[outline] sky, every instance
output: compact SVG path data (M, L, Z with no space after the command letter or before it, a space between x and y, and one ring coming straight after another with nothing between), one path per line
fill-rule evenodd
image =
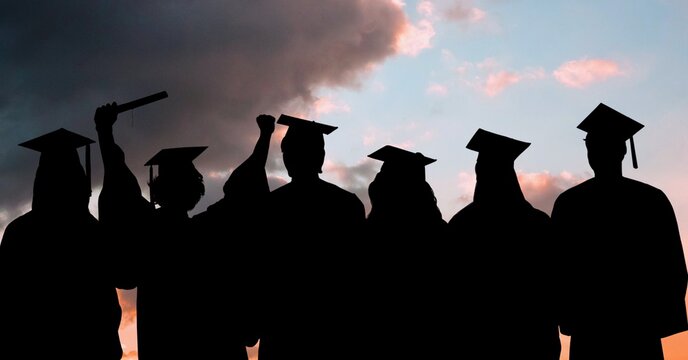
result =
M325 139L327 152L323 178L356 193L369 210L367 187L382 164L366 156L388 143L438 159L425 170L446 221L471 201L475 180L473 168L477 154L464 147L478 128L533 143L514 163L526 198L536 207L549 213L558 193L591 177L581 131L575 127L601 102L646 125L634 138L640 167L634 170L626 158L623 174L662 189L674 205L686 251L688 247L687 145L684 140L688 129L688 2L681 0L534 1L530 0L390 0L116 1L24 2L1 0L0 21L0 234L10 221L29 210L38 153L16 146L21 142L62 127L96 139L93 114L97 106L114 101L121 103L164 90L170 98L121 114L114 133L144 190L148 173L143 164L161 148L206 145L210 147L194 162L205 177L206 194L192 214L219 200L226 176L250 154L258 134L256 115L288 113L339 127ZM278 146L285 130L276 126L267 167L272 189L288 181ZM136 357L133 292L125 292L121 298L126 311L122 331L128 360ZM666 360L688 360L688 333L664 339ZM92 152L93 180L92 212L97 215L95 204L103 176L97 145Z

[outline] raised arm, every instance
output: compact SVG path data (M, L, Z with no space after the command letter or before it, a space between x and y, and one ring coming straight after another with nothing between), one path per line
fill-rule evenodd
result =
M120 270L115 280L117 288L132 288L136 286L138 269L136 258L140 255L147 227L152 215L153 205L142 196L141 189L135 176L127 166L123 150L115 143L113 132L113 126L117 118L117 107L116 102L99 107L96 111L94 117L104 169L103 186L98 200L99 212L99 220L109 241L108 247L118 260Z
M113 132L113 126L117 118L117 106L115 102L101 106L97 109L94 117L104 169L103 187L99 199L99 217L101 221L108 222L128 214L136 213L140 211L148 211L152 206L142 195L141 189L136 178L126 164L124 151L115 143Z
M260 134L252 153L244 162L233 171L223 188L225 197L238 200L256 196L261 197L269 193L269 189L265 167L269 150L271 136L275 128L275 118L270 115L261 114L255 119L260 130Z

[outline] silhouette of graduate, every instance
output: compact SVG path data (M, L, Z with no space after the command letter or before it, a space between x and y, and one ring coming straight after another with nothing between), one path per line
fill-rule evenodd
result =
M194 244L197 235L188 215L205 192L202 176L193 164L193 160L205 150L205 146L162 149L144 165L150 166L150 203L143 198L138 183L126 164L123 152L115 142L112 128L117 118L117 103L110 103L97 108L94 118L104 163L104 180L99 206L109 217L104 220L108 229L116 228L116 234L135 238L134 257L135 279L137 287L137 319L138 355L141 360L152 359L195 357L203 354L203 350L213 348L205 344L205 339L199 339L198 318L195 314L180 314L180 309L194 309L195 296L192 291L178 291L182 287L193 283L195 273L193 267L197 254ZM158 175L154 176L152 166L158 166Z
M32 206L29 212L13 220L7 227L0 245L0 279L0 359L45 359L69 357L76 359L121 359L122 353L118 334L121 312L115 287L127 287L116 275L118 249L104 236L98 222L89 212L88 205L91 194L90 179L90 157L89 146L95 141L62 128L19 145L41 153L34 183ZM77 149L86 146L86 172L81 163Z
M289 127L281 143L284 163L291 178L290 182L272 191L269 197L269 211L273 216L270 224L263 227L267 239L261 246L261 308L261 333L259 353L260 360L291 359L351 359L351 351L359 340L351 331L353 285L352 280L354 248L365 220L365 209L356 195L319 178L325 155L324 134L330 134L336 127L281 114L277 123Z
M630 139L633 166L637 167L633 136L644 126L601 102L577 127L586 132L585 143L589 163L594 172L594 177L562 193L555 202L552 217L560 249L562 276L561 302L559 307L561 333L571 336L570 360L604 359L663 359L661 339L688 329L685 300L688 277L676 218L669 200L661 190L644 183L622 176L622 161L627 152L626 141Z
M202 303L198 304L199 312L203 313L204 325L202 330L207 341L225 350L215 352L222 355L224 359L248 359L246 348L256 345L258 338L258 303L254 297L258 290L259 278L254 259L258 246L256 237L251 235L259 229L267 209L266 201L270 191L265 168L272 134L275 128L275 118L270 115L262 114L255 118L260 132L253 153L233 171L223 187L224 197L215 203L209 206L207 210L193 217L192 221L199 234L196 242L201 252L198 257L204 260L196 265L196 270L199 274L195 280L197 297Z
M551 223L548 215L530 205L522 193L514 167L515 159L529 147L528 143L478 128L466 147L478 153L475 169L476 179L473 201L454 215L448 224L449 240L455 243L455 269L450 272L458 277L450 282L458 285L455 307L449 314L456 319L455 356L477 354L486 359L530 359L559 360L560 346L557 326L552 304L556 300L554 291L555 277L554 249L551 237ZM500 342L499 346L494 345L497 335Z
M446 224L438 207L434 193L425 176L425 167L437 161L420 153L386 145L367 156L383 162L380 170L370 184L368 190L372 206L366 221L366 270L361 274L368 300L365 315L361 320L360 332L366 332L367 340L361 342L361 348L368 347L367 353L371 359L402 359L441 358L438 333L449 325L442 323L444 306L441 289L447 286L444 280L442 256Z
M425 156L421 153L415 153L390 145L386 145L367 156L384 162L381 169L369 186L368 190L371 202L371 210L367 218L367 231L373 231L380 237L391 238L412 233L438 234L445 229L446 224L438 207L434 192L425 178L425 166L437 161Z

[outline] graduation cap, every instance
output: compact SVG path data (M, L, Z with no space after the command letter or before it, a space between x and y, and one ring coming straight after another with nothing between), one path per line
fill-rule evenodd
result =
M624 142L630 139L630 143L633 167L638 168L633 135L645 126L604 104L601 103L576 127L588 133L602 136L608 139Z
M331 133L339 127L316 122L287 115L281 114L277 121L278 125L279 124L285 125L290 127L290 129L295 129L308 131L312 131L316 133L327 134Z
M429 158L418 152L413 152L389 145L384 146L367 156L377 160L383 161L383 165L381 171L388 171L403 175L417 176L424 181L425 177L425 166L436 161L436 159Z
M193 160L206 150L208 146L199 146L195 147L182 147L162 149L143 165L149 166L149 174L150 182L153 182L153 166L158 165L158 175L175 172L193 167Z
M61 128L59 129L19 144L21 146L41 153L41 157L39 161L39 166L47 166L61 168L66 168L77 164L81 166L78 154L77 149L85 146L85 170L89 186L91 182L90 145L96 141L65 129Z
M488 156L493 159L501 159L513 163L518 156L530 146L530 143L525 142L487 131L479 128L465 147L469 149L477 152L481 155Z
M289 115L281 114L277 121L278 124L284 125L289 127L283 141L282 147L284 147L284 143L298 143L304 146L310 147L309 145L321 147L324 147L324 139L323 134L329 134L338 128L337 127L313 121L290 116Z

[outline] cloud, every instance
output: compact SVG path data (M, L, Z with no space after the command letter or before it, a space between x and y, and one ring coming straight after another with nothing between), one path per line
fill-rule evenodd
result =
M432 48L432 40L436 34L434 26L435 17L434 15L434 5L431 1L423 0L416 5L416 11L422 18L415 23L407 22L403 31L397 41L396 48L398 53L409 56L416 56L421 52L426 49Z
M431 41L434 37L436 33L432 21L428 19L422 19L416 24L407 23L406 27L396 46L398 53L411 56L417 56L422 50L431 48L432 46Z
M344 164L326 160L323 169L324 176L333 176L336 184L351 192L355 193L364 204L367 213L370 209L370 203L367 190L370 183L378 172L381 165L380 162L367 158L362 161L352 166L348 166Z
M274 175L269 175L268 178L268 185L271 190L273 190L286 184L289 182L289 179L280 176Z
M0 210L0 242L3 240L1 240L7 225L14 219L28 212L31 208L31 202L26 202L15 207L8 208Z
M169 98L136 110L122 115L116 127L116 137L126 152L129 165L145 186L146 171L142 164L162 147L209 145L209 149L195 162L199 168L224 169L238 165L253 146L256 114L265 113L278 114L297 102L310 109L316 100L312 93L323 87L356 86L374 65L396 54L399 40L408 29L408 21L398 1L292 0L279 6L263 1L233 2L211 0L202 2L122 1L115 3L102 0L60 3L46 1L6 3L0 15L0 73L4 74L0 87L0 135L4 142L0 154L0 210L13 215L18 207L31 198L31 186L38 155L15 146L20 142L61 127L95 138L92 116L96 107L110 101L124 102L163 90L169 93ZM412 53L425 46L434 32L431 24L419 24L414 29L427 40L406 41L405 51ZM103 176L97 145L93 151L94 187Z
M431 83L426 89L426 93L430 95L441 96L446 96L448 93L448 89L446 85L435 83Z
M457 185L459 197L457 199L458 202L465 205L469 204L473 199L474 190L476 182L476 177L474 172L460 172L457 177Z
M572 174L568 172L562 172L559 174L551 174L546 171L535 173L530 173L518 171L517 174L522 191L527 200L535 207L550 214L557 196L565 190L586 180L587 177Z
M550 214L554 203L558 195L565 190L586 180L588 177L577 175L567 172L562 172L558 174L552 174L547 171L531 173L521 171L517 171L517 175L521 189L526 199L536 208ZM473 194L476 182L475 173L461 172L458 175L457 184L459 197L457 199L458 202L465 205L473 201Z
M500 71L498 72L489 74L484 86L483 89L486 94L491 97L495 96L503 91L507 87L511 85L519 82L521 78L518 75L518 74L506 71Z
M434 4L430 1L426 0L422 0L417 4L416 9L419 14L427 18L429 18L433 16L434 12Z
M321 115L332 113L343 112L347 113L351 111L351 109L349 105L341 101L334 99L330 97L321 97L316 100L313 105L313 111L315 112L315 116L318 117Z
M497 59L489 57L479 62L475 62L464 61L455 66L456 60L448 50L443 56L459 77L463 84L476 90L490 97L494 97L500 94L508 87L524 81L540 80L547 76L545 71L542 67L527 68L517 71L505 70Z
M496 96L509 86L516 84L524 80L536 80L544 77L544 70L540 69L536 69L534 70L528 70L521 72L500 71L488 74L487 79L482 87L485 94L491 97Z
M554 78L565 86L569 87L582 89L594 83L600 82L612 77L620 76L624 74L621 70L619 64L611 60L599 59L583 59L567 61L560 66L553 73Z
M452 3L442 12L445 18L450 21L463 22L476 23L485 19L487 13L483 10L474 6L471 0L453 0Z

